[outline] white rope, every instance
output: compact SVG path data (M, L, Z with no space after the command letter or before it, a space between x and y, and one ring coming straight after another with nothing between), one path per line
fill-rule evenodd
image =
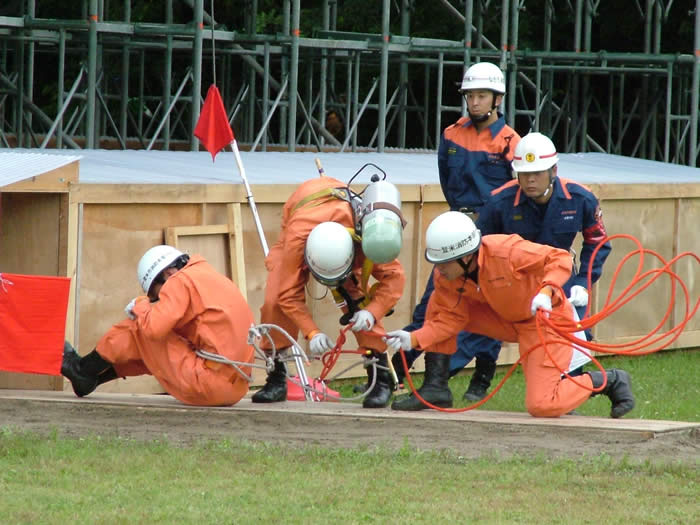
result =
M252 325L248 332L247 343L255 348L255 358L264 361L263 366L247 362L233 361L219 354L199 349L194 352L201 358L232 366L238 374L250 383L254 379L245 373L240 367L251 367L266 370L269 374L274 368L274 360L286 362L301 358L308 364L310 363L306 354L294 339L282 328L273 324ZM299 387L305 392L311 393L315 401L321 401L327 399L349 401L355 401L365 398L372 390L376 384L378 369L390 371L388 367L378 365L378 358L373 356L363 356L363 361L349 365L325 381L311 380L307 386L286 371L287 380ZM372 380L365 391L356 396L346 398L332 394L328 391L327 382L333 381L359 365L363 365L364 369L373 366ZM274 329L283 335L289 343L290 350L278 351L271 334ZM270 343L270 350L262 350L259 345L264 338ZM315 387L320 384L320 388Z

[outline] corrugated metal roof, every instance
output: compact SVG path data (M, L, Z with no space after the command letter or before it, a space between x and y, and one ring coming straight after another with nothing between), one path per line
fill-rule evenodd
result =
M79 179L81 183L140 184L207 184L240 183L241 179L232 152L219 153L213 163L208 152L151 151L139 150L80 150L81 159ZM436 152L408 153L339 153L240 152L248 180L252 184L297 184L317 175L314 159L319 158L327 175L347 182L365 163L372 162L387 172L389 180L397 184L439 184ZM560 154L558 175L586 184L604 183L621 184L637 184L700 183L700 169L673 164L601 153ZM51 150L54 155L75 155L75 150ZM359 183L367 181L369 175L366 171ZM38 150L13 150L34 153Z
M13 150L9 151L0 151L0 188L10 184L34 177L66 165L77 160L81 159L81 155L76 155L74 151L69 154L62 153L62 154L47 153L43 149L41 153L34 150Z

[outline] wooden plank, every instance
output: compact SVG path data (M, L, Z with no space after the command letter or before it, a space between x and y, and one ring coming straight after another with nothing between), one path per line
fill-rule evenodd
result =
M177 248L181 248L181 237L198 237L212 235L226 235L226 242L228 249L227 265L229 272L224 272L236 283L244 297L247 301L246 274L243 262L244 258L241 223L240 204L234 202L231 206L230 224L191 226L180 226L168 227L164 229L166 243Z
M166 229L166 239L172 238L176 240L182 236L213 235L216 234L229 234L229 225L225 224L220 224L218 225L184 226L168 227Z
M243 241L243 230L240 203L230 203L227 208L229 216L228 225L230 266L232 279L238 286L243 296L247 300L247 287L246 282L245 257Z
M190 407L179 402L169 395L132 394L128 395L99 392L80 399L67 392L46 392L11 390L1 390L0 399L8 400L28 400L60 406L66 404L101 406L117 406L132 407L136 410L154 410L165 409L171 411L176 408L178 412L208 412L211 417L238 412L262 412L292 415L297 418L310 416L345 417L352 419L399 420L419 421L424 420L434 421L436 425L450 421L495 425L515 425L520 427L537 429L555 428L589 432L593 430L627 433L649 439L659 434L689 431L700 428L700 423L664 420L650 420L626 418L616 419L599 417L566 415L556 418L535 418L524 412L510 412L479 409L452 413L429 410L414 412L393 411L389 409L364 409L356 403L338 402L298 402L290 401L268 404L256 404L251 402L249 394L234 406L216 407Z
M131 204L143 203L164 204L170 203L175 204L213 202L223 203L238 202L246 202L245 189L242 185L223 184L219 185L189 184L178 185L152 184L137 185L131 184L80 184L75 190L74 199L78 202L94 204L118 204L122 203Z
M2 192L37 192L60 193L67 193L72 185L78 182L78 160L54 170L49 171L37 176L2 187Z

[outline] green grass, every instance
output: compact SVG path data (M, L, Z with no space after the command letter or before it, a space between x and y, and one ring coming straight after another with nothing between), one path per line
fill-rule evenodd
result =
M639 419L670 420L694 422L700 422L700 349L662 352L645 356L625 357L616 356L599 358L604 368L620 368L629 372L632 379L632 386L636 399L636 407L625 417ZM525 384L522 370L519 366L513 374L490 400L478 408L488 410L524 412ZM467 369L451 379L449 383L455 402L455 408L464 407L472 404L463 400L473 369ZM577 412L582 415L608 417L610 410L610 403L607 397L600 395L589 400L578 408ZM352 396L352 386L347 380L330 385L346 397ZM503 379L509 367L499 367L492 383L492 389ZM422 382L422 374L413 374L414 385L417 389ZM584 370L596 370L590 363ZM356 380L352 384L361 382Z
M552 460L542 457L512 457L504 461L490 456L470 461L449 452L423 452L406 447L396 452L380 449L335 450L312 447L298 449L228 441L203 442L183 449L161 441L141 442L111 438L62 439L55 436L42 437L5 428L0 433L0 522L15 524L91 523L109 524L234 523L352 524L359 523L575 523L697 523L698 465L633 463L604 456L575 460Z
M181 446L164 440L142 441L91 436L80 439L59 437L57 431L45 437L0 425L0 524L94 523L99 524L280 523L291 524L508 523L697 523L700 462L617 459L604 455L561 460L541 455L486 455L471 460L449 451L422 451L405 444L399 451L371 446L349 450L317 447L287 447L236 440L235 433L226 439ZM604 366L625 368L632 374L638 405L631 417L700 421L699 352L680 351L633 358L606 358ZM519 370L486 406L489 410L523 411L523 379ZM610 403L601 396L586 403L580 410L583 414L607 416ZM449 381L459 400L469 381L470 371ZM350 390L348 381L340 389Z

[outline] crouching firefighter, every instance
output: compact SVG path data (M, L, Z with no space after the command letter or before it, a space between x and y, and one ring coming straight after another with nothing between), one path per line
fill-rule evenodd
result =
M236 285L229 279L215 270L203 257L196 255L191 257L168 245L159 245L148 250L138 262L138 279L146 296L137 297L126 306L127 319L113 326L98 342L94 350L81 358L69 343L65 343L61 374L71 381L75 394L80 397L88 395L103 383L121 377L149 374L154 376L166 392L185 404L205 406L234 405L248 392L254 348L247 343L248 329L254 321L251 310ZM198 351L217 354L233 364L216 362L202 357Z
M459 212L450 211L442 214L432 221L426 232L426 259L435 265L434 274L435 290L429 299L424 326L412 332L398 330L387 334L387 342L393 348L407 350L417 348L425 350L425 380L418 392L423 399L438 407L452 407L452 398L448 385L450 356L456 351L456 336L463 329L500 340L518 343L526 385L525 404L527 411L534 417L557 417L575 409L586 401L595 389L609 398L612 404L611 417L619 418L634 408L635 402L631 389L629 374L622 370L592 371L572 379L560 372L569 369L574 350L571 343L562 339L548 326L537 326L535 315L538 309L556 313L558 317L573 319L573 311L561 289L571 275L572 261L568 251L527 241L516 234L507 235L497 234L482 236L470 218ZM412 393L411 397L393 402L392 410L420 410L427 407ZM540 331L547 342L547 351L540 344Z
M360 348L367 350L369 358L377 362L377 377L373 376L374 367L366 364L371 385L374 380L374 387L363 400L364 408L382 408L389 403L394 386L388 368L385 342L373 329L382 330L381 319L391 311L403 293L405 274L397 257L401 247L404 222L400 210L400 198L397 188L384 180L373 180L360 196L353 193L341 181L325 176L302 183L283 206L281 234L264 261L268 272L264 303L261 309L261 323L278 325L295 339L300 330L307 340L310 353L318 355L332 349L335 342L316 325L307 306L305 289L310 277L331 288L337 303L347 313L342 319L350 324ZM285 363L289 346L288 340L276 331L271 331L270 340L262 339L261 348L271 351L273 345L277 352L274 364L263 388L253 395L252 402L263 403L285 401L287 396L287 372ZM377 281L367 290L367 285L370 275Z

